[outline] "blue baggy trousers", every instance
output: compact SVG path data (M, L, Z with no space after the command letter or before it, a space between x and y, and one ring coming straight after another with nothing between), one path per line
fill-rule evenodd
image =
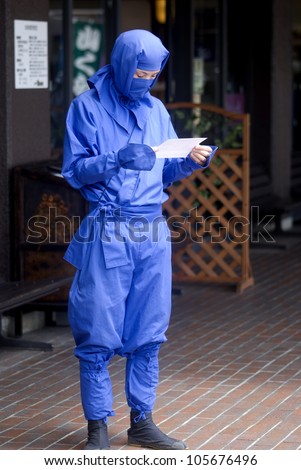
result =
M113 402L112 389L108 366L111 358L117 354L126 357L125 380L125 390L128 406L134 410L148 412L152 410L155 402L159 371L158 356L160 346L166 339L165 333L169 323L171 307L171 259L170 234L165 218L147 214L146 217L98 217L94 225L93 235L85 246L82 264L76 272L69 296L69 321L76 344L75 355L79 360L81 395L83 408L86 419L91 420L103 419L113 414Z

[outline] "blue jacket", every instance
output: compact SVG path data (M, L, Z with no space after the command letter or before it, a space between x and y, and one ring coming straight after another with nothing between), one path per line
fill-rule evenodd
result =
M147 31L135 30L120 34L111 53L111 64L104 67L88 80L90 89L80 95L71 103L67 117L64 150L64 158L62 174L71 186L79 190L85 199L91 203L91 211L109 204L114 207L135 208L143 213L143 208L147 206L160 206L168 197L164 189L172 183L190 175L194 170L206 168L209 164L213 154L208 159L204 168L193 162L188 155L178 159L157 159L151 170L130 169L123 163L124 157L143 153L145 160L151 159L154 153L151 147L158 146L167 139L177 137L168 112L162 102L151 95L149 91L138 101L131 100L130 93L133 76L137 68L162 71L169 54L159 39ZM81 248L73 241L65 257L74 264L78 266L77 253ZM89 229L85 220L81 232L86 234ZM158 77L149 83L152 88Z

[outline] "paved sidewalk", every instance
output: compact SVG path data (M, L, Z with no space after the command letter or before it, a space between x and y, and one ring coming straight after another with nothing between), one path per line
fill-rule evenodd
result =
M182 294L173 296L173 313L167 343L162 346L160 359L161 367L160 382L154 418L164 432L186 441L190 449L283 449L301 449L301 244L295 241L288 249L257 249L251 251L251 259L256 285L239 295L228 285L198 285L182 286ZM56 326L23 336L29 339L52 342L55 346L52 352L5 350L0 351L0 449L82 449L86 438L86 425L80 404L77 360L73 356L73 341L68 327ZM129 424L129 414L124 395L124 359L115 358L110 366L114 392L116 416L108 419L112 450L126 449L126 430Z

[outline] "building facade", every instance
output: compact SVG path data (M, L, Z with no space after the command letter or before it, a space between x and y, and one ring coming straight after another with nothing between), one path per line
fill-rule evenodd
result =
M0 56L1 60L0 119L0 207L2 215L0 229L0 279L14 279L13 254L14 218L16 190L11 179L16 166L54 161L59 162L61 158L65 115L71 99L85 89L87 76L109 61L110 51L116 37L123 30L138 28L151 30L160 37L171 53L170 60L154 92L166 103L182 101L213 104L234 111L251 114L251 199L258 205L263 197L267 203L271 202L271 214L274 209L272 201L277 201L277 207L290 212L295 220L301 218L298 202L301 197L301 111L300 107L301 89L301 6L298 0L268 0L264 2L231 0L54 0L0 0ZM22 55L22 42L16 32L16 20L34 25L47 25L48 87L30 86L22 88L17 83L18 61ZM18 40L21 48L17 49Z

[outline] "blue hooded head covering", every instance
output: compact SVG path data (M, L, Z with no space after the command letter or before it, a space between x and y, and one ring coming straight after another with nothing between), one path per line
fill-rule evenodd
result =
M148 31L140 30L133 30L121 34L117 39L111 54L111 63L113 71L113 80L116 87L123 96L128 97L130 92L134 74L137 68L142 70L151 71L155 71L159 70L161 72L168 58L169 53L163 45L160 39ZM150 80L149 88L153 86L157 79Z
M137 124L142 128L153 106L153 99L149 92L157 80L167 61L169 56L169 52L163 45L160 39L148 31L139 29L125 32L119 35L115 42L114 46L111 53L111 64L102 68L88 80L90 88L95 87L99 94L101 102L110 114L123 126L128 123L128 110L131 110L135 115L137 120ZM137 68L142 70L159 72L154 80L134 79L134 75ZM133 88L138 82L141 84L139 96L133 93Z

